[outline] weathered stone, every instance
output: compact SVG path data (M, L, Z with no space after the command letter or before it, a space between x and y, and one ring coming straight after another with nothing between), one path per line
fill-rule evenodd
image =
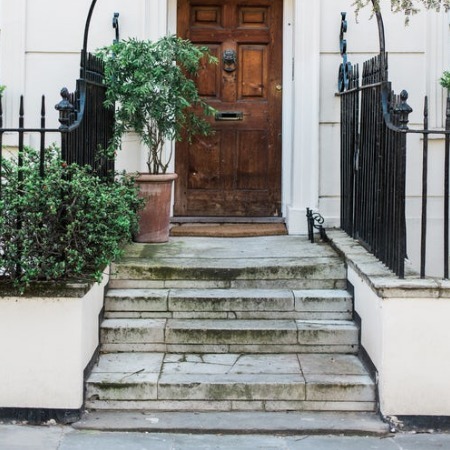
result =
M102 352L125 352L101 356L88 381L87 407L103 409L142 409L160 411L298 411L316 410L373 411L375 407L375 387L360 361L353 354L358 351L358 328L351 320L352 298L344 289L346 285L346 270L343 262L328 245L312 245L303 237L282 237L230 239L175 238L162 245L128 245L123 261L115 265L105 307L106 319L102 328ZM360 259L359 264L367 264L372 261Z
M353 355L329 354L301 354L299 357L300 365L304 374L307 375L315 374L332 375L366 375L367 372L359 358Z
M143 372L148 373L158 373L161 371L164 353L146 353L142 354L134 353L111 353L100 355L99 361L93 368L92 373L112 373L116 372L123 373L139 373Z
M346 279L327 278L327 279L294 278L292 279L275 279L271 280L261 279L244 279L234 280L230 282L230 287L234 289L336 289L343 289L346 285Z
M352 307L352 297L347 291L334 289L330 290L323 289L321 290L294 290L295 304L295 310L298 311L351 311Z
M115 372L113 373L94 373L90 376L86 386L87 390L86 395L91 401L95 399L104 400L134 400L157 399L157 385L159 373L121 373Z
M115 311L120 311L135 312L148 311L163 312L167 311L168 290L160 289L109 289L105 298L105 309L110 312Z
M225 344L167 344L166 349L167 347L167 352L174 353L228 353L230 350L230 346Z
M228 319L228 312L198 312L194 310L190 312L173 312L171 316L175 319Z
M118 279L111 278L109 282L109 288L112 289L164 289L165 285L163 280L138 280L126 279L116 278Z
M358 329L354 322L348 321L330 321L297 320L298 334L298 343L305 345L358 345Z
M276 342L282 344L296 343L296 326L294 321L282 320L210 320L177 320L173 319L168 321L166 333L166 342L172 344L176 343L185 344L235 344L258 343L260 344Z
M314 374L310 375L305 375L306 383L306 400L311 401L373 401L375 393L375 387L373 382L369 376L353 375L331 375Z
M105 319L163 319L172 318L173 314L169 312L133 312L115 311L113 312L105 311Z
M283 319L306 320L350 320L352 317L352 311L341 312L337 311L338 312L306 311L304 312L300 311L278 312L247 312L237 311L239 312L230 313L229 319L257 319L261 320L272 319L283 320ZM174 317L179 318L179 315L175 316L174 312Z
M92 400L86 399L86 407L89 408L101 410L122 410L173 411L231 411L232 407L232 401L212 401L190 400L124 400Z
M206 290L192 289L186 289L182 290L174 290L170 291L169 302L169 309L172 311L212 311L216 312L221 311L292 311L294 308L294 300L292 291L288 290L236 289L212 289Z
M303 377L298 374L262 374L190 374L162 374L159 381L158 392L158 398L168 400L187 400L256 400L279 399L283 400L294 399L301 400L305 398L305 386Z
M117 342L126 343L164 343L164 331L166 323L166 319L108 319L103 321L101 328L101 339L104 344Z
M356 411L367 412L376 410L376 401L371 401L366 402L360 401L344 401L340 402L336 401L265 401L265 411Z
M117 343L106 343L102 344L101 349L103 353L110 352L140 352L138 353L147 352L167 352L167 345L164 343L123 343L119 342Z
M307 353L305 354L313 353L324 354L335 353L356 354L358 351L358 345L335 345L331 344L327 345L303 345L299 344L281 345L274 344L246 345L233 344L228 347L230 352L237 353L259 353L263 354L272 353Z

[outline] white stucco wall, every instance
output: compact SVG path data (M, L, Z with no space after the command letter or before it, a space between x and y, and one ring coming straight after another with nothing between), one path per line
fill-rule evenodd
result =
M0 297L0 408L29 408L78 409L82 407L84 386L83 372L93 355L99 343L99 314L103 306L104 287L109 276L105 276L102 284L95 284L85 296L80 298L46 297Z
M348 275L348 279L355 289L355 311L361 316L361 343L366 350L377 369L379 377L378 381L380 408L383 415L450 415L450 355L448 318L450 317L450 298L417 297L411 296L382 298L373 291L367 282L350 266Z

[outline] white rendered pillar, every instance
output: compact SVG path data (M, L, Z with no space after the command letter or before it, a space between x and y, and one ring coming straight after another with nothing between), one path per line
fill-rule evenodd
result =
M294 6L294 22L293 101L292 132L293 142L290 166L283 169L289 172L290 181L289 192L289 201L287 207L287 225L290 234L307 233L306 216L306 207L317 208L319 192L319 97L320 75L320 21L321 1L296 0Z

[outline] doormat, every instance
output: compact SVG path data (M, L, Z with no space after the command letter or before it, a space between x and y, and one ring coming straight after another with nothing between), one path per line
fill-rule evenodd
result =
M179 224L173 225L170 231L171 236L211 237L254 237L261 236L288 235L285 223L210 223L208 224L204 223L200 224L190 223L188 224Z

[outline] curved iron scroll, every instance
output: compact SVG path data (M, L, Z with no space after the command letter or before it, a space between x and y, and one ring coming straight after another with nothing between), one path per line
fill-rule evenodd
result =
M340 40L340 53L342 57L342 63L340 64L338 76L338 91L343 92L348 89L349 85L349 76L352 69L352 65L347 59L347 42L344 36L347 31L348 24L346 18L346 12L341 12L341 24L339 40Z
M324 219L321 214L317 212L313 212L313 210L307 207L306 213L308 229L308 237L311 243L314 243L314 229L319 230L320 237L323 242L328 242L328 238L326 234L325 228L323 227Z

